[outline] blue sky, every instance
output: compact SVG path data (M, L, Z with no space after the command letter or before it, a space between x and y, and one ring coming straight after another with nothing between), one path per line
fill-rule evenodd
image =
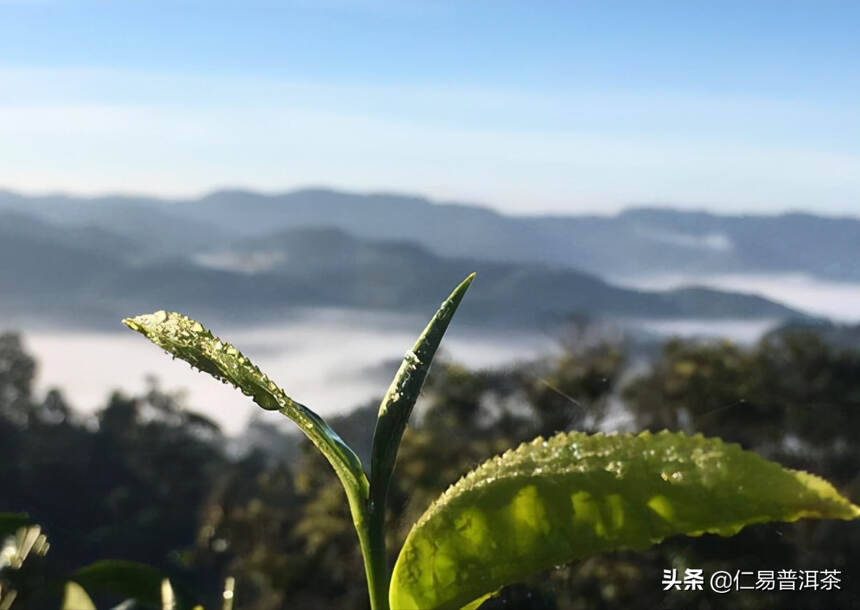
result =
M346 189L401 191L488 204L512 213L611 212L631 204L654 203L728 211L773 212L792 208L860 215L860 2L566 2L317 0L258 2L0 0L0 186L34 192L61 190L82 193L116 191L188 196L228 185L275 191L314 184Z

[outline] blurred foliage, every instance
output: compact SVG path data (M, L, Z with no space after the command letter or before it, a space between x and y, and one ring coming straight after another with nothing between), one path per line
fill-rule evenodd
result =
M183 580L193 581L193 574L182 564L180 553L193 544L199 516L197 512L216 480L229 463L223 452L224 441L215 423L182 408L179 397L163 392L153 382L143 396L129 397L114 393L92 419L73 413L59 392L51 391L40 401L33 393L34 362L22 349L18 336L6 334L0 337L0 441L2 452L0 463L0 506L4 510L25 512L50 535L51 549L44 561L41 582L53 581L79 567L104 558L122 558L157 566ZM56 603L42 602L36 597L45 591L35 584L19 589L18 602L23 607L58 607Z
M343 492L328 464L297 437L257 419L254 434L266 438L266 446L235 458L225 453L226 440L210 421L185 409L180 396L163 391L154 382L142 396L113 395L93 417L79 416L56 391L38 398L33 391L35 364L16 335L1 335L0 348L0 511L27 512L50 536L51 550L36 562L17 602L23 608L58 608L54 591L43 595L40 583L97 559L118 558L152 564L211 607L220 607L217 583L236 577L235 609L367 608L368 604L361 558ZM748 349L728 342L668 342L652 366L632 379L624 348L609 343L570 344L556 356L502 370L474 371L440 360L433 368L400 451L389 503L390 561L412 523L445 488L488 457L534 437L566 430L596 431L618 420L618 409L625 409L635 429L675 429L721 437L790 467L808 470L827 479L851 499L860 498L860 447L855 441L860 421L860 352L825 342L808 330L772 334ZM481 608L546 609L852 607L860 605L860 591L852 576L860 573L860 527L856 522L805 521L749 527L734 537L673 538L645 552L618 552L599 555L503 590ZM718 570L839 569L845 574L841 590L812 593L796 591L741 591L718 597L707 592L662 591L664 568ZM363 456L368 452L376 408L366 407L328 421Z

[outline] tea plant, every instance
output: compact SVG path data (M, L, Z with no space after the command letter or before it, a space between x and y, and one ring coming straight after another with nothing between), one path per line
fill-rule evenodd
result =
M387 563L384 526L386 500L400 441L434 356L451 319L475 275L468 276L443 303L405 358L380 405L368 477L359 459L320 416L291 398L234 347L214 336L199 323L180 314L161 311L124 320L125 324L180 359L249 395L262 409L278 411L293 420L328 460L344 488L363 557L372 610L476 608L501 587L549 568L610 549L643 549L673 535L734 534L747 525L769 521L793 521L808 517L852 520L860 516L860 510L825 481L808 473L785 469L737 446L713 439L668 432L619 435L562 433L548 439L539 438L491 459L463 477L431 505L410 531L391 572Z

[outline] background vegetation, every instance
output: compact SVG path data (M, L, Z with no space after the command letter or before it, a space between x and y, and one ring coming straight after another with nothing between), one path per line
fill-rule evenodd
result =
M16 574L22 607L57 608L51 579L97 559L119 558L149 563L170 573L173 581L214 607L225 575L237 577L236 607L263 610L336 607L361 608L367 605L362 565L347 505L330 466L296 437L258 419L248 433L255 447L238 453L212 422L186 409L180 397L160 389L154 380L143 396L112 395L95 417L82 417L55 391L37 397L32 389L36 365L13 333L0 337L0 511L27 511L51 538L51 550ZM592 431L625 421L634 429L680 429L734 441L771 459L824 476L850 498L860 497L860 449L854 441L860 420L860 350L807 329L782 329L747 349L728 342L668 342L648 369L637 374L625 345L581 341L574 335L560 356L503 370L471 371L449 362L437 361L401 448L389 506L395 550L413 522L442 490L487 457L531 438L571 429ZM855 522L805 521L749 527L736 537L674 538L644 553L610 552L508 588L484 607L541 608L678 608L853 607L860 599L852 574L857 574L860 528ZM839 569L844 575L841 591L751 591L718 596L705 592L662 591L662 570L687 567L717 570ZM376 403L330 421L367 464L375 415Z

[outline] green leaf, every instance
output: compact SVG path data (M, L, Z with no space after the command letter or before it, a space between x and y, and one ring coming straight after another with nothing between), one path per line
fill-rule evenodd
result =
M483 464L446 491L426 512L410 532L394 568L390 590L391 608L456 609L488 592L554 566L604 551L619 549L643 549L672 535L735 534L746 525L769 521L793 521L803 518L856 519L860 510L825 481L808 473L786 469L732 443L664 431L658 434L612 435L560 434L546 441L540 438Z
M461 607L460 610L477 610L489 599L495 595L498 591L487 593L472 601Z
M422 387L434 356L452 318L475 276L473 272L458 285L440 307L419 337L411 350L407 352L401 365L380 405L372 446L371 481L371 498L379 504L384 502L396 458L399 445L408 420Z
M321 417L305 406L293 400L240 352L236 348L214 336L199 323L179 313L159 311L154 313L123 320L124 325L142 334L169 353L222 381L232 384L254 400L258 405L267 410L277 410L294 421L329 461L351 496L368 497L368 483L359 458Z
M62 610L96 610L95 605L82 587L76 583L72 582L67 582L65 588Z
M164 588L165 576L159 569L140 563L121 560L102 560L80 569L72 574L71 580L80 586L91 595L115 595L130 599L148 607L160 609L164 607ZM193 607L187 596L177 592L172 599L173 608L180 609Z

